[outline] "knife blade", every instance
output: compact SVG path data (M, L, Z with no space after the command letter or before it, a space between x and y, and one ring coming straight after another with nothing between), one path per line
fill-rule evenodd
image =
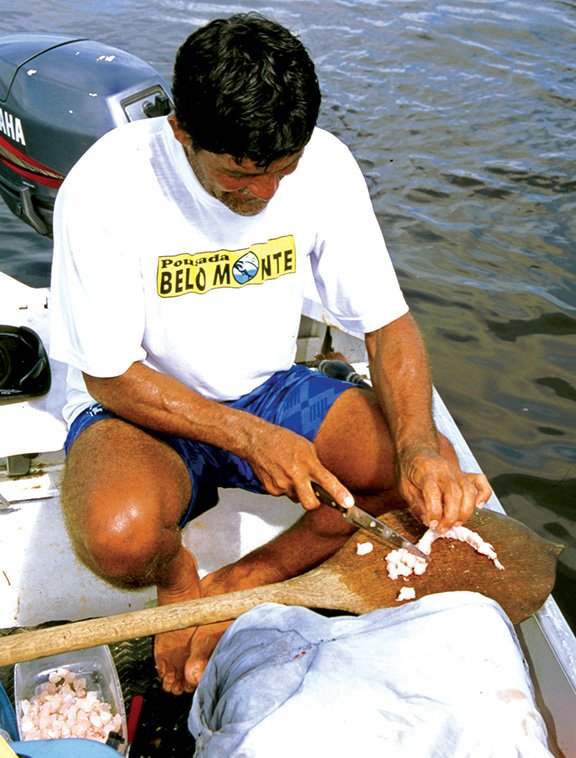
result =
M346 507L339 505L325 489L313 481L312 486L314 493L322 503L338 510L348 522L367 531L373 536L398 548L403 548L423 559L430 563L431 558L414 544L383 522L375 518L365 511L355 506Z

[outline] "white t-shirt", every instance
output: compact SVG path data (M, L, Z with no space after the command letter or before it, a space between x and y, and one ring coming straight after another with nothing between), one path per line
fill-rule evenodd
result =
M92 402L80 372L99 377L120 376L135 360L174 377L208 398L228 401L251 391L276 372L293 364L305 283L311 269L323 304L345 326L356 332L372 332L408 311L380 231L361 172L348 149L335 137L317 128L295 172L283 179L276 194L261 213L250 218L237 215L203 189L165 117L134 122L105 134L72 168L57 197L54 219L54 252L51 293L51 356L69 365L66 421Z

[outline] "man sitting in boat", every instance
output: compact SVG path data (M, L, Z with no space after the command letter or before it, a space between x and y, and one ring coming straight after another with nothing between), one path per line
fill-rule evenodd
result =
M97 574L122 587L156 586L160 605L280 581L304 572L333 554L353 531L338 511L320 505L311 485L316 481L343 507L355 503L375 515L403 501L423 523L443 529L465 522L491 495L484 475L463 473L449 443L435 429L431 409L431 379L422 339L402 295L359 168L346 147L334 136L316 127L321 96L315 70L306 49L288 30L260 16L242 15L213 21L190 36L177 53L173 82L174 114L137 121L106 134L75 165L59 193L55 208L51 356L69 365L65 418L70 425L62 501L70 534L79 557ZM306 510L294 527L236 562L199 579L194 557L180 542L184 523L216 503L219 486L290 497ZM365 335L374 392L293 364L304 289L310 269L325 307L347 328ZM155 642L156 665L165 690L177 693L194 690L226 623L159 635Z

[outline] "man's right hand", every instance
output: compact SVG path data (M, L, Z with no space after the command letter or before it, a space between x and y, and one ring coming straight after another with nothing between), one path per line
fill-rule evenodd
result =
M319 508L320 503L312 488L312 482L320 484L341 505L348 507L354 504L353 496L330 471L325 468L318 458L314 444L298 434L282 427L268 424L258 430L245 457L251 465L254 472L268 493L275 496L285 495L295 502L300 502L307 511Z

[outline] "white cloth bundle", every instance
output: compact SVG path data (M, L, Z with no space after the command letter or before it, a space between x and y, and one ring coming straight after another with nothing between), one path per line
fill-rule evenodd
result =
M237 619L218 645L194 698L188 727L197 740L196 756L204 758L316 758L321 755L333 758L384 756L391 758L507 758L548 756L545 726L535 704L530 679L514 630L498 604L476 593L456 592L430 595L410 604L357 617L345 616L327 618L304 608L265 604Z

